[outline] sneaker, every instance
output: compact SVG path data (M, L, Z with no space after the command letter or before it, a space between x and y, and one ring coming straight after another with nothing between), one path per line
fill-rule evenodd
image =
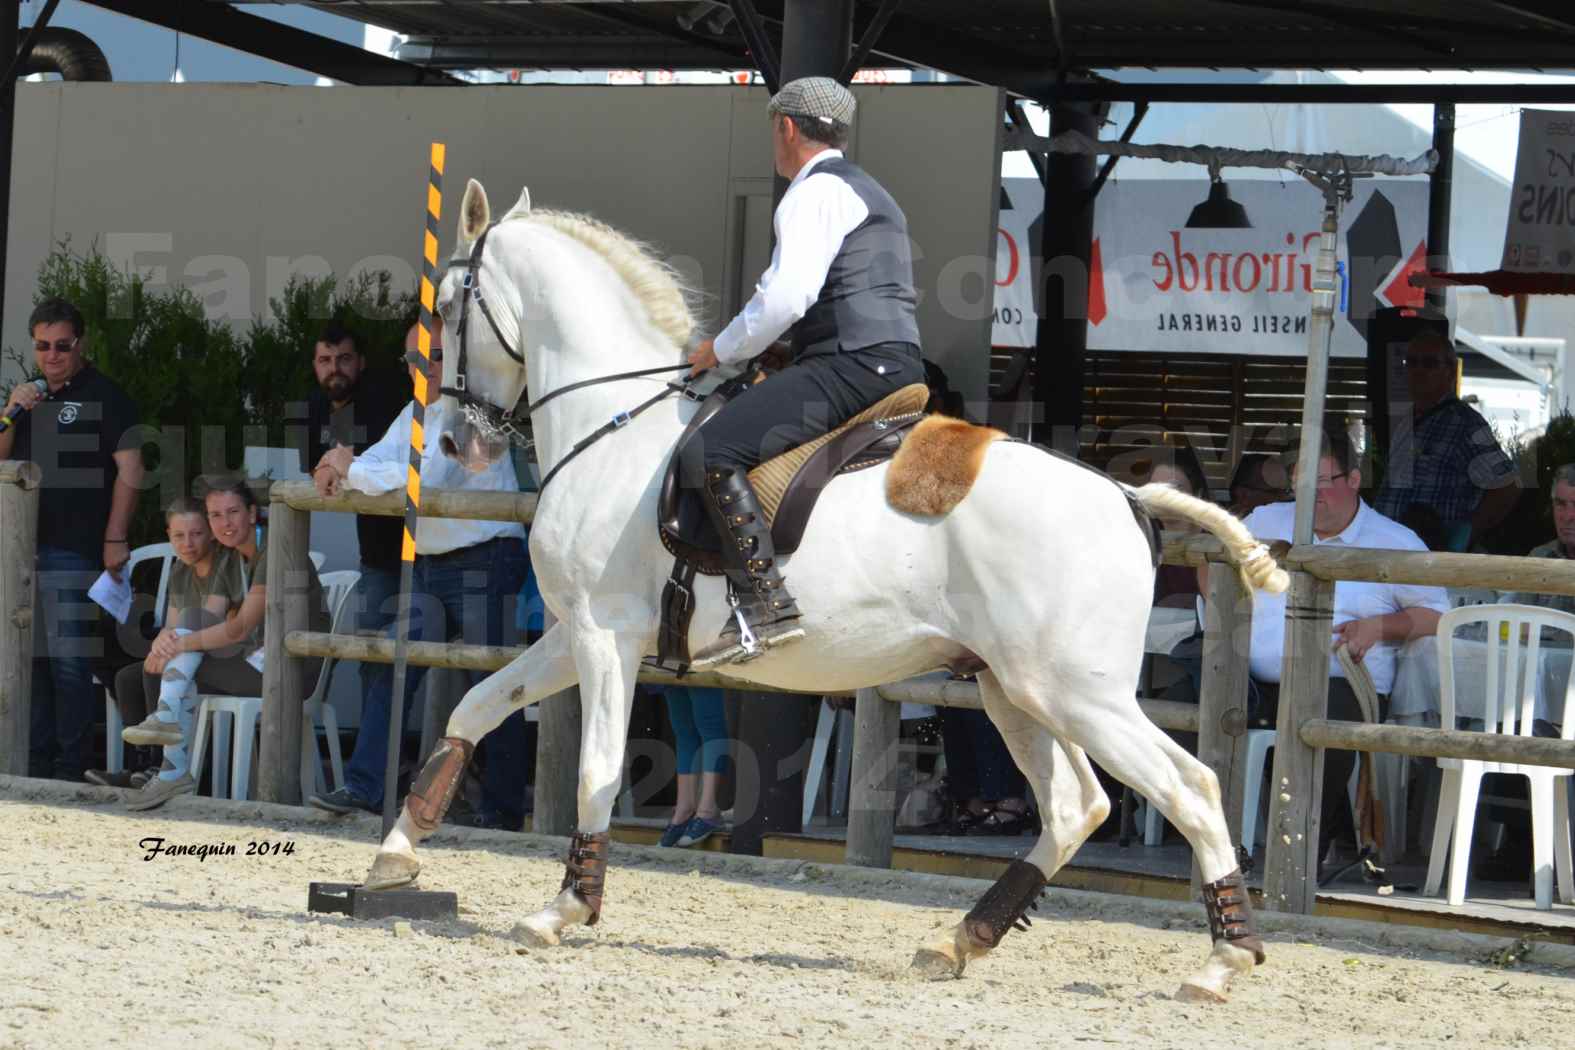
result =
M133 811L149 810L160 806L175 796L196 792L196 785L189 774L183 774L174 780L166 780L160 777L155 777L147 782L129 801L127 808Z
M688 848L702 843L713 834L722 831L724 827L719 818L714 821L696 816L685 825L675 844L680 848Z
M160 767L156 766L151 766L141 771L132 773L130 779L130 786L134 789L139 789L145 786L148 781L157 777L160 771Z
M144 781L136 779L139 775L128 771L122 771L113 773L103 770L85 770L83 775L85 780L90 783L102 786L116 788L139 788Z
M377 804L362 798L354 792L346 785L324 795L313 795L308 798L308 804L323 810L340 814L352 814L356 812L380 813L381 809Z
M664 830L659 838L658 845L665 848L671 848L676 847L690 822L686 821L682 823L669 824Z
M124 729L121 736L125 742L137 745L158 746L180 746L184 739L177 723L159 720L156 715L149 715L142 723Z

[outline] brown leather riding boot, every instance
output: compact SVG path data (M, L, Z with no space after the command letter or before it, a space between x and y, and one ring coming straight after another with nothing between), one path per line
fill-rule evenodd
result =
M720 536L731 602L736 602L733 613L717 641L696 653L690 666L697 670L752 659L766 650L802 638L806 632L797 623L800 613L777 568L770 529L746 473L729 468L708 468L703 500Z

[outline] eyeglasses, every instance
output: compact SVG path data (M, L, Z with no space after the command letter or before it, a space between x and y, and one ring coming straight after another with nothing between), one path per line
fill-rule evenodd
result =
M406 354L407 363L413 367L421 367L423 362L422 357L419 351L411 351ZM434 350L430 355L430 363L435 365L443 363L443 353L439 350Z
M57 340L52 343L47 341L38 341L34 343L34 351L41 354L52 351L62 354L67 354L73 352L80 342L80 336L67 340Z
M1415 355L1407 355L1404 359L1404 365L1409 368L1415 368L1431 370L1447 367L1451 364L1446 358L1436 355L1419 356Z
M1327 488L1332 486L1335 481L1349 476L1349 472L1343 472L1329 476L1320 476L1316 478L1316 486L1319 488Z

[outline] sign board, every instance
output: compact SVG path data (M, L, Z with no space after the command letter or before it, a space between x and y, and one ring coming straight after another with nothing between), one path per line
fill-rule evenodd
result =
M1096 207L1092 259L1087 271L1054 262L1046 268L1035 257L1043 192L1036 179L1008 179L999 219L993 344L1005 347L1033 346L1037 324L1036 285L1066 296L1087 311L1090 350L1305 356L1312 281L1322 221L1323 195L1301 180L1290 176L1283 180L1243 180L1227 186L1249 228L1211 228L1203 203L1211 194L1207 178L1110 182L1101 190ZM1425 265L1426 180L1367 180L1357 182L1354 200L1342 208L1338 250L1340 289L1332 353L1355 358L1366 354L1365 321L1377 307L1421 305L1423 294L1406 280Z
M1522 109L1518 150L1501 267L1510 272L1575 274L1575 112Z

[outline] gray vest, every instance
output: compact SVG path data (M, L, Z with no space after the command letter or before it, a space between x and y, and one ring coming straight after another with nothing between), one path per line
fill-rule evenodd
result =
M905 215L889 194L869 175L843 157L817 164L810 175L830 174L845 181L868 208L868 217L846 236L831 265L817 300L789 333L796 356L858 350L881 343L904 342L919 346L911 251Z

